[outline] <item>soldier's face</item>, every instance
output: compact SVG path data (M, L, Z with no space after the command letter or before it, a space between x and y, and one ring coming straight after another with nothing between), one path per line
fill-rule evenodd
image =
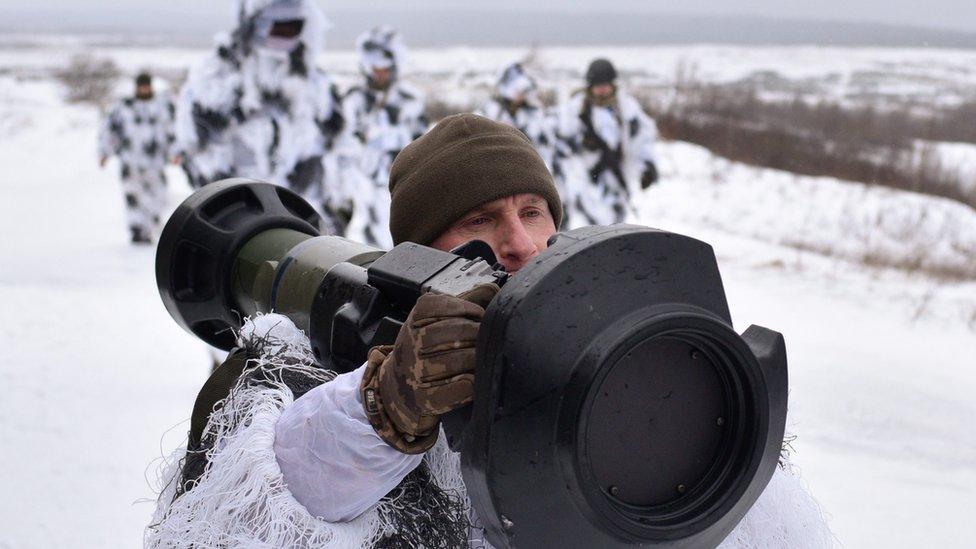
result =
M266 53L270 53L274 57L283 57L296 49L300 42L305 23L299 4L292 2L273 2L272 4L260 12L254 22L254 34L253 38L256 46Z
M153 96L153 90L151 85L147 84L141 84L136 87L136 97L144 99L149 98Z
M598 84L591 87L591 94L595 97L601 99L607 99L611 97L614 93L614 88L613 84L605 83L607 84Z
M374 68L372 71L372 78L375 83L380 87L384 87L388 85L390 81L391 75L391 70L388 68Z
M431 247L446 251L472 240L481 240L490 245L498 260L509 272L517 272L533 258L547 248L549 238L557 232L547 201L537 194L519 194L488 202L470 211L431 243Z

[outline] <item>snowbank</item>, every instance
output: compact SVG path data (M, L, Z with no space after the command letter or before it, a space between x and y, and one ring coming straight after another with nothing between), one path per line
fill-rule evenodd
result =
M639 218L651 225L674 220L714 228L729 233L873 265L925 271L935 275L958 279L976 279L976 210L951 200L902 191L821 177L798 176L788 172L753 167L716 157L702 147L681 142L660 143L661 184L644 193L638 200Z

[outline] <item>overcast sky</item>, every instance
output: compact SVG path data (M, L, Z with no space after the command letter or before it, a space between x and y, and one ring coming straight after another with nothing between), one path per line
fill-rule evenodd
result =
M805 20L854 22L925 27L976 33L976 1L970 0L783 0L684 0L678 3L673 0L530 0L492 0L485 2L439 0L319 0L327 14L332 13L334 19L367 15L381 17L384 10L423 12L437 14L438 10L512 12L540 11L591 12L634 12L717 17L726 15ZM160 32L192 34L226 28L230 19L232 0L0 0L3 4L0 29L31 32L54 30L159 29Z

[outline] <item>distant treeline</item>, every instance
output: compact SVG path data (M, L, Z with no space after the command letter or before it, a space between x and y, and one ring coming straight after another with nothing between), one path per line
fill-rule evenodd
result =
M771 101L762 99L757 88L738 85L704 84L677 88L672 99L663 105L650 93L641 96L645 107L656 118L662 137L696 143L721 156L740 162L814 176L827 176L919 192L952 199L976 208L976 184L961 179L957 170L943 165L933 142L976 142L976 101L919 114L908 109L867 106L843 106L826 100L812 101L800 98L790 101Z

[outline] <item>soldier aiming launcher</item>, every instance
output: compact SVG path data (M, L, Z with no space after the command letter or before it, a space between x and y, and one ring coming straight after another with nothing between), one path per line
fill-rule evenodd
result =
M309 335L313 353L322 366L344 372L361 366L371 345L391 344L418 296L427 291L456 295L485 282L497 282L503 289L488 307L479 332L474 404L443 419L452 448L460 451L467 492L495 547L628 547L705 547L718 545L752 506L772 476L781 449L787 405L787 372L784 342L779 333L753 325L740 336L734 332L715 257L710 245L682 235L636 226L587 227L555 235L547 249L513 277L497 266L489 247L477 241L448 253L408 242L387 252L319 232L320 217L302 198L279 186L237 179L207 185L180 205L163 230L157 255L157 284L168 311L181 326L211 345L230 350L242 317L271 310L288 316Z

